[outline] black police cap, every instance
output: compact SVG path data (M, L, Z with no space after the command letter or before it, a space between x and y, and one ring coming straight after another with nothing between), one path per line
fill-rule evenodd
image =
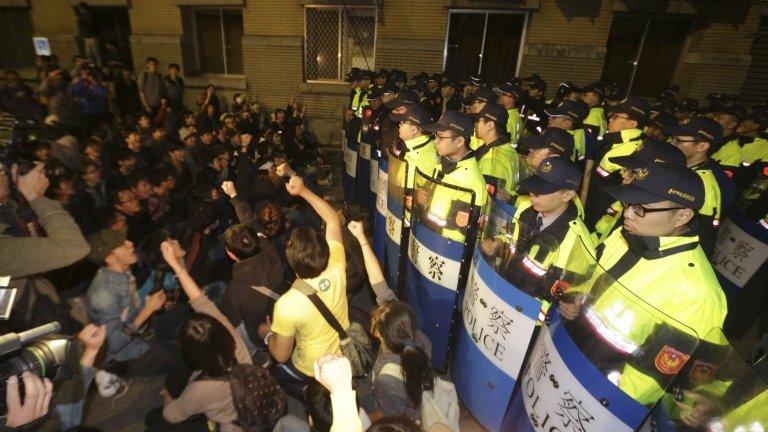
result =
M470 117L458 111L449 110L444 112L436 123L423 126L424 130L431 132L451 131L454 132L460 136L467 137L471 136L474 131L474 123Z
M523 138L521 144L527 149L534 150L547 148L557 154L565 157L569 157L573 154L574 148L574 139L572 135L566 131L559 128L549 127L544 130L542 134Z
M624 99L616 106L612 107L611 112L614 113L623 113L628 115L633 119L642 124L648 121L650 113L650 105L644 99L637 97L629 97Z
M571 190L578 191L581 183L581 173L578 166L565 157L555 156L551 156L541 161L534 174L521 181L518 186L518 193L525 193L548 194L563 190Z
M581 93L582 89L578 87L572 82L567 81L565 82L561 82L558 86L556 92L556 96L561 98L569 95L573 93Z
M430 113L417 104L411 104L403 114L389 113L389 118L394 121L399 122L406 122L421 127L425 125L433 123L433 119Z
M557 107L545 109L545 113L550 117L570 117L575 123L579 124L589 115L589 108L584 102L580 101L563 100Z
M686 123L663 129L664 133L669 136L690 136L712 144L719 143L723 135L723 130L721 125L713 119L702 116L696 116Z
M646 137L633 153L629 155L623 156L610 157L609 161L625 168L634 169L639 168L643 168L650 163L657 162L668 163L681 166L686 166L687 161L684 153L677 147L667 142L657 141Z
M697 211L702 207L704 200L704 185L701 177L692 170L684 166L659 162L652 162L635 172L633 180L630 184L611 187L606 188L606 192L615 199L622 202L632 204L648 204L668 200L683 207Z
M497 94L513 97L517 103L525 97L525 93L522 87L511 82L506 82L494 88L494 90Z
M692 98L684 98L678 102L678 111L683 111L694 112L699 109L699 104L697 100Z
M495 103L487 103L480 112L474 114L470 114L470 117L476 121L481 118L485 118L486 119L494 122L498 127L505 128L508 120L508 114L506 110L502 105Z
M659 110L652 110L649 120L649 124L663 130L666 128L677 126L678 124L677 118L668 111L663 109Z
M404 106L409 106L419 102L419 96L413 92L409 90L403 90L398 92L396 97L389 101L384 103L385 107L389 109L393 109L398 108Z
M605 97L606 92L605 88L606 87L599 83L592 83L587 85L582 88L582 93L587 93L591 92L596 94L601 97Z
M466 97L464 101L469 105L477 101L489 103L495 102L497 98L497 94L493 91L492 87L484 86L479 88L474 92Z

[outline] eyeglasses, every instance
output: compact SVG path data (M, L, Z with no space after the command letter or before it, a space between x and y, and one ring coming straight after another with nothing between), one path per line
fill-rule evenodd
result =
M609 118L611 119L618 118L628 120L630 120L630 117L628 116L617 113L612 113Z
M693 139L691 140L682 140L677 137L672 137L671 140L674 145L679 145L685 143L694 143L698 141L698 140Z
M676 210L685 209L685 207L677 207L655 208L647 208L640 204L631 204L622 202L622 207L631 209L638 217L645 217L646 213L652 213L669 211Z
M446 136L442 136L435 134L435 137L437 141L446 140L452 140L458 137L455 135Z

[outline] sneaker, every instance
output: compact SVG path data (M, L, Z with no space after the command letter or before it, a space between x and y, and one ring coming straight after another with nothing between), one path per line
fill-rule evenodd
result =
M111 373L101 370L95 374L95 379L99 393L104 398L119 397L125 394L129 388L128 382Z

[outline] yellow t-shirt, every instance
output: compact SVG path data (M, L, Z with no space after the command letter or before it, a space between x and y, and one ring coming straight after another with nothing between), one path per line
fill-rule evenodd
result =
M275 302L271 331L282 336L295 337L295 346L291 360L296 369L309 376L314 376L313 364L316 359L325 354L341 354L339 337L335 330L328 324L306 295L294 289L290 289ZM327 268L318 277L304 280L317 291L319 297L344 328L349 328L348 307L346 292L346 266L344 246L340 243L335 241L329 241L330 256Z

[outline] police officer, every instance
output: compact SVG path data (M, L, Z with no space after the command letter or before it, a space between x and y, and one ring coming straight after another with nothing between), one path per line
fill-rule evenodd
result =
M404 90L407 84L407 74L403 71L396 69L392 69L390 72L390 77L392 81L399 90Z
M559 84L554 96L553 99L546 101L547 108L554 108L560 105L564 100L576 101L581 100L582 89L571 82L567 81Z
M714 118L721 126L723 130L723 138L719 147L711 157L718 162L729 175L732 179L740 167L742 158L741 151L741 142L740 137L737 132L737 128L742 119L746 116L747 112L746 108L738 104L734 104L722 108L717 111Z
M546 124L546 119L544 111L546 105L546 101L544 96L547 87L546 82L536 74L534 74L523 79L524 88L527 93L526 103L523 111L524 117L524 132L533 135L541 133Z
M521 141L521 146L527 149L526 163L531 171L535 171L542 160L552 156L558 156L570 158L574 151L574 141L573 136L563 129L557 128L546 128L542 134L523 138Z
M678 103L677 108L674 114L677 119L678 123L684 123L697 114L699 107L698 100L691 98L682 98Z
M498 196L506 202L515 194L515 189L519 175L517 153L510 144L506 134L507 112L502 105L494 103L487 103L478 113L471 115L475 120L475 135L479 137L482 143L475 153L481 172L484 176L488 191L491 196Z
M586 103L589 107L589 112L584 122L586 130L596 139L601 137L607 132L607 121L602 106L605 95L605 90L603 86L597 83L586 85L582 90L582 101Z
M660 108L656 109L652 109L650 114L648 123L644 129L645 136L651 139L659 141L667 141L669 137L664 132L664 128L669 128L679 125L676 117L664 108Z
M494 89L499 96L497 101L507 110L508 119L506 127L510 142L513 147L517 148L522 132L522 118L519 109L524 99L524 92L521 87L508 81Z
M446 111L459 111L461 107L460 86L456 81L449 79L442 83L440 88L441 96L440 103L436 106L435 117L440 117Z
M389 117L392 121L399 122L399 137L404 143L404 150L399 156L407 161L407 172L405 176L397 172L389 172L390 179L405 179L405 184L400 186L404 187L405 205L405 216L404 221L410 220L410 210L411 206L410 199L414 183L414 176L417 168L424 173L429 174L434 172L437 167L437 155L434 136L422 128L426 125L432 124L433 120L430 114L418 104L410 104L403 113L390 113ZM396 167L401 168L405 165L398 165L390 164L390 171Z
M697 215L699 223L698 231L701 247L710 258L713 252L721 215L723 211L720 187L712 168L717 164L708 157L712 149L722 138L722 128L718 122L703 116L693 117L688 123L665 129L664 133L672 137L672 143L685 154L688 167L696 172L702 179L704 186L704 202Z
M462 104L465 109L465 112L470 115L479 113L488 103L495 103L497 96L491 87L487 86L483 86L478 88L472 93L467 96L462 100ZM476 132L472 136L470 144L471 149L476 150L484 144L482 140Z
M433 178L440 182L470 190L474 195L474 203L467 202L467 193L461 193L450 187L438 186L432 191L421 191L421 195L414 190L414 205L426 206L422 208L426 220L430 221L433 229L444 237L460 242L465 241L465 233L469 226L477 222L472 216L479 217L487 202L488 196L485 182L474 154L469 147L470 138L474 129L474 123L470 117L457 111L445 111L436 124L426 125L422 129L435 133L436 147L440 163L433 173Z
M595 250L590 234L579 215L575 201L581 182L581 173L574 163L563 157L548 157L541 162L533 175L521 181L518 190L519 194L528 194L532 206L520 211L518 218L523 228L530 232L518 234L526 238L521 260L517 265L522 266L522 272L515 268L507 269L515 274L509 274L508 278L520 288L545 301L540 312L539 321L543 320L553 296L550 290L553 281L558 280L566 268L569 253L583 244L590 255L594 255Z
M611 162L610 157L627 155L632 154L642 141L642 127L646 124L650 112L650 108L647 102L640 98L630 97L612 108L607 132L604 136L600 148L593 154L594 169L586 171L587 175L588 193L586 200L586 222L588 227L593 227L601 215L613 201L604 191L605 187L621 184L621 167ZM591 164L587 163L588 169Z
M762 110L754 110L744 118L736 130L739 134L746 138L743 142L741 167L747 167L760 162L768 162L768 137L764 132L767 125L768 127L768 113Z
M429 105L431 113L436 113L438 108L437 108L441 103L442 99L440 86L442 81L442 76L436 73L427 77L426 84L426 89L425 96Z
M678 148L664 141L656 141L646 137L633 155L612 157L610 161L622 167L622 185L630 184L634 177L635 173L645 168L649 163L656 162L670 163L680 166L687 166L686 155ZM592 236L597 245L601 243L616 229L620 227L623 220L623 205L615 200L596 224Z
M566 99L561 102L559 106L546 109L545 112L548 117L548 127L553 127L562 129L569 132L574 138L574 152L569 156L572 161L579 162L585 158L586 146L586 135L585 131L582 127L582 123L588 114L588 106L580 100L574 101Z
M363 114L363 110L368 104L368 91L374 75L371 71L362 70L354 77L358 79L352 83L357 83L356 87L354 88L350 106L357 118L362 118Z
M374 86L381 89L382 88L386 85L388 81L390 76L390 72L387 69L381 68L374 78Z
M607 192L616 200L625 203L623 229L614 231L598 249L597 254L600 265L613 280L653 307L634 312L619 289L607 288L586 308L582 309L583 295L574 295L560 301L559 310L564 319L568 320L568 330L582 352L589 352L592 362L599 365L601 356L609 364L625 364L619 372L618 386L639 403L649 405L661 397L664 391L659 384L682 368L684 361L676 361L683 352L676 350L672 339L657 348L658 352L648 352L647 342L653 340L658 323L669 323L672 319L688 327L682 327L673 322L670 326L682 332L693 331L702 338L714 328L722 326L727 310L725 297L707 257L699 245L698 237L691 229L691 224L704 201L704 187L700 177L688 168L660 162L652 162L636 174L631 183L610 188Z

